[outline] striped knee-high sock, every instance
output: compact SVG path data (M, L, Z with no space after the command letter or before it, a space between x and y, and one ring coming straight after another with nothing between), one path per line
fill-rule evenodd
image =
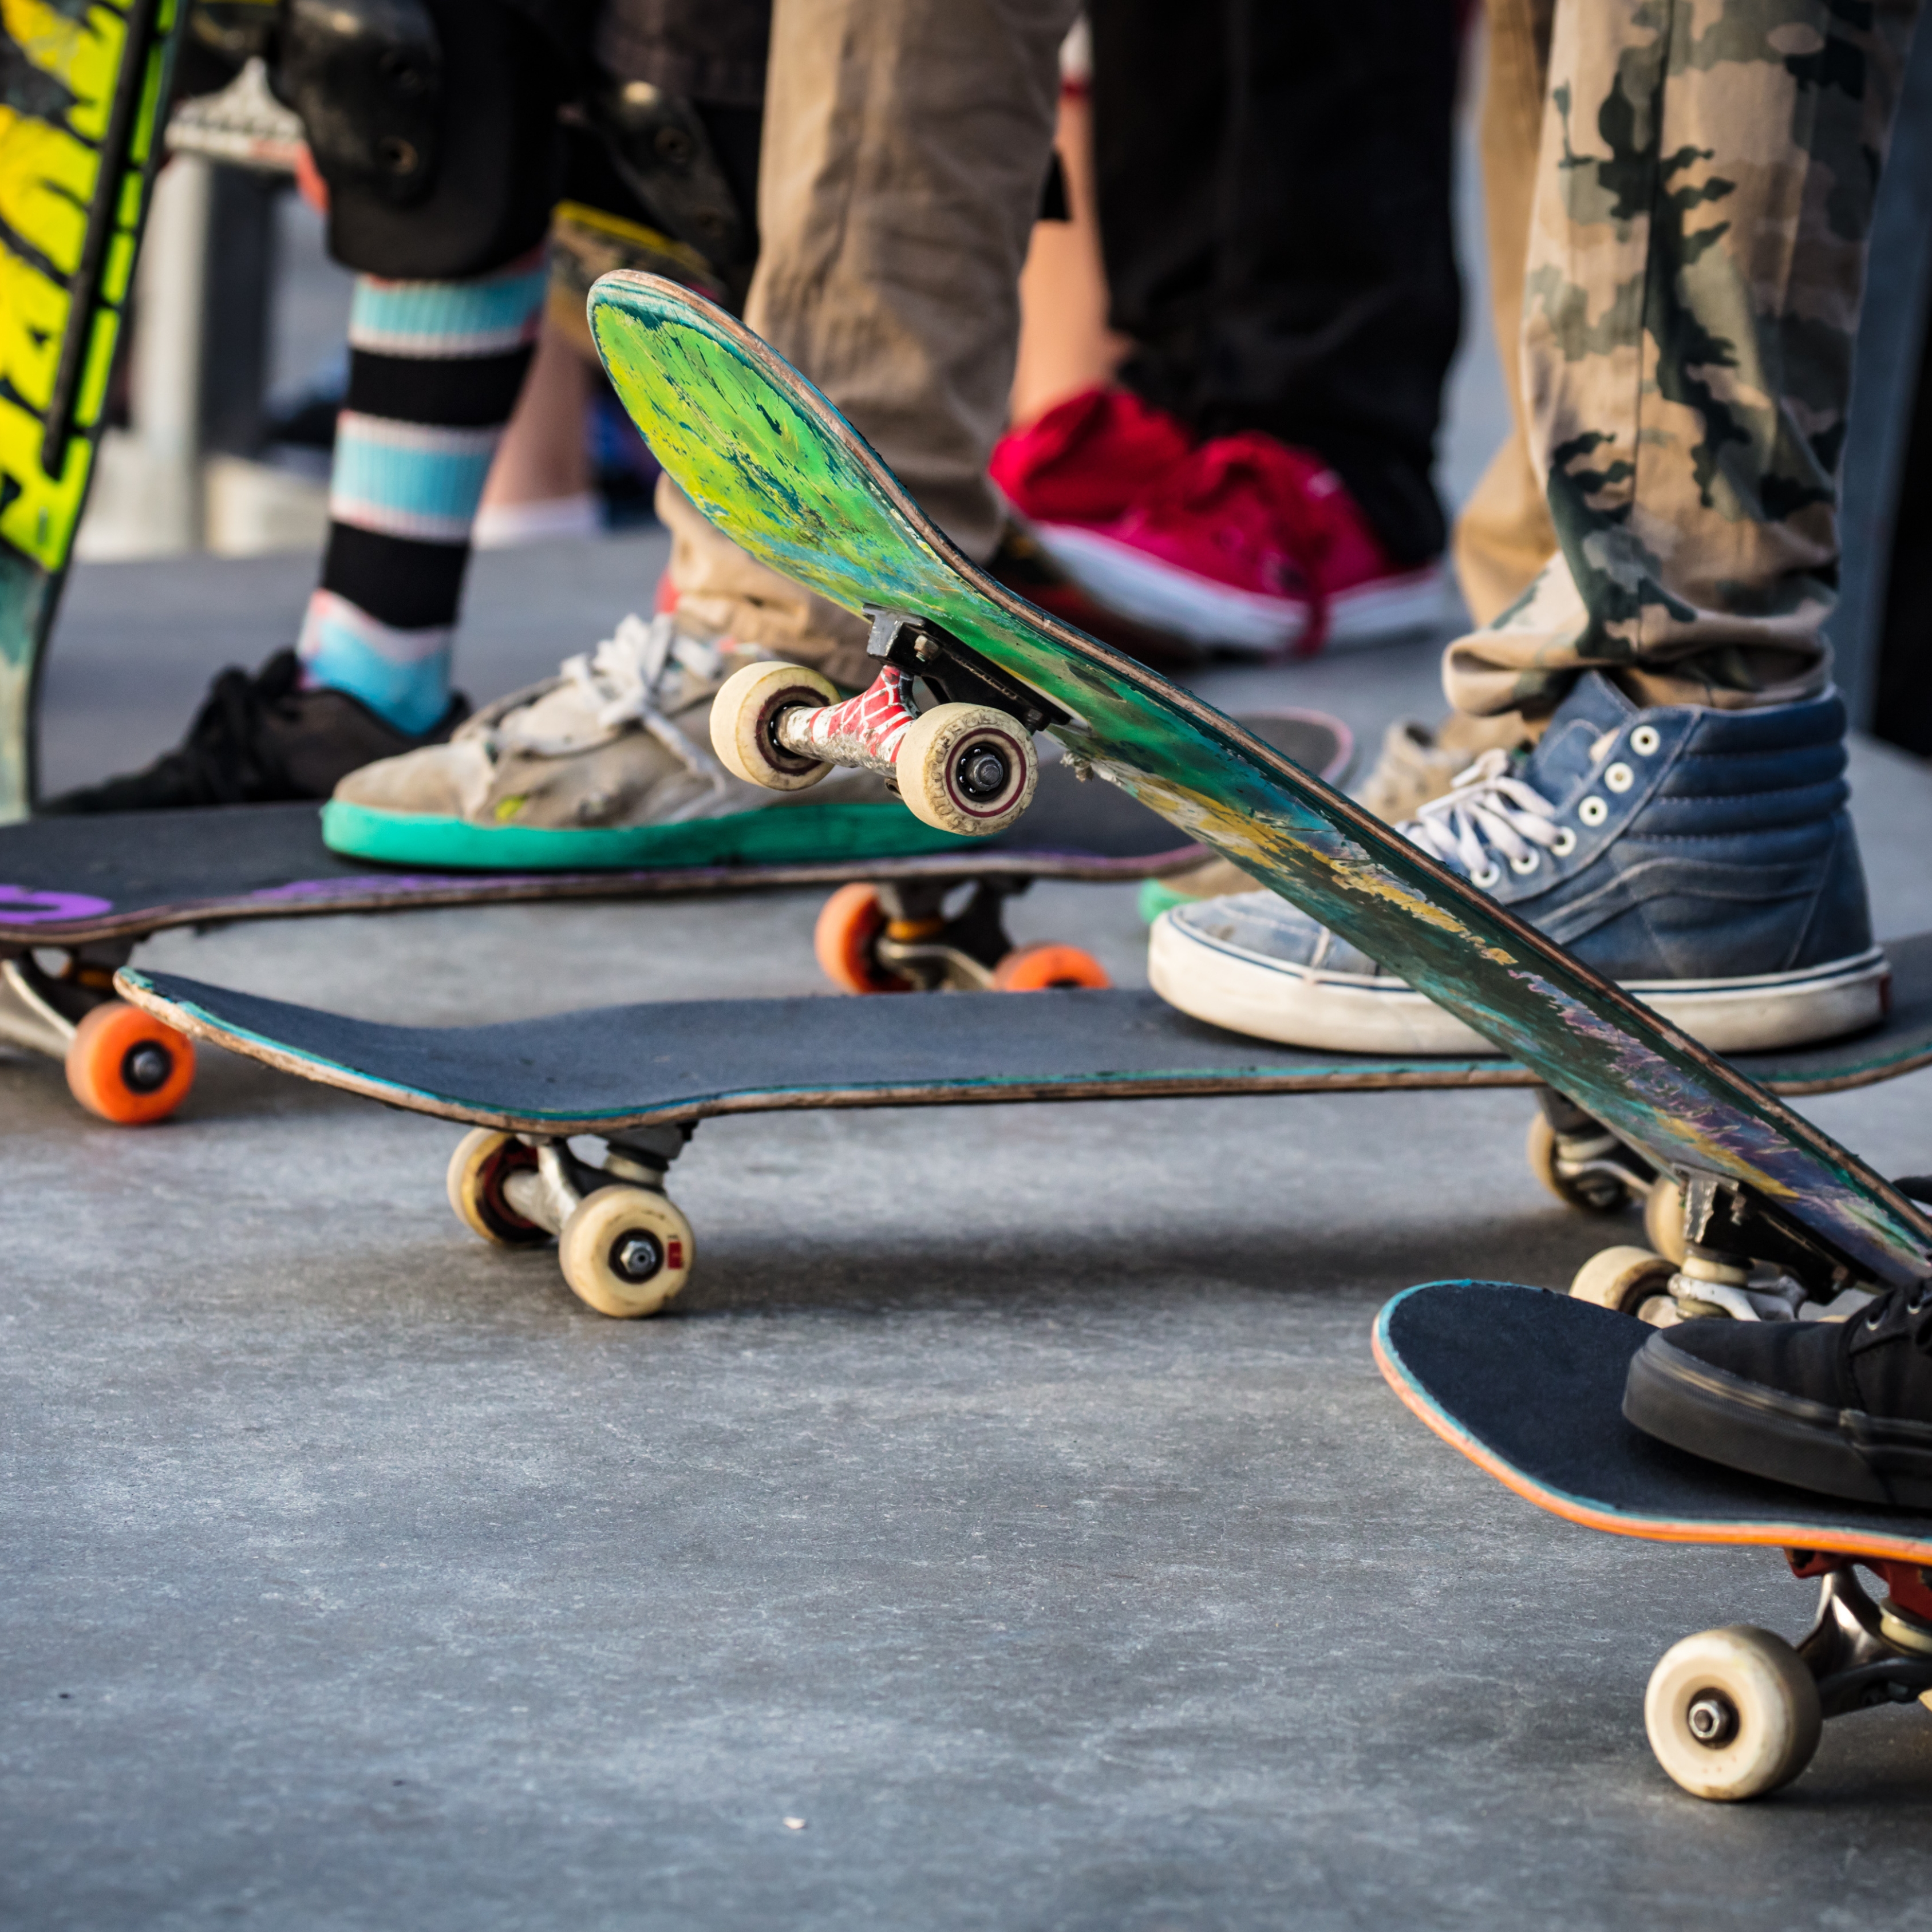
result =
M331 529L320 586L310 598L299 644L307 683L347 691L404 732L416 735L435 725L448 707L450 647L475 517L491 460L522 383L536 335L546 279L543 268L525 263L470 282L400 283L359 278L351 308L350 380L337 430L331 486Z

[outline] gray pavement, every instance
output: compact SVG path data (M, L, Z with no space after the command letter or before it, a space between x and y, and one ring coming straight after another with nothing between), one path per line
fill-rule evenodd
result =
M1655 1656L1689 1630L1740 1619L1796 1634L1810 1604L1774 1556L1628 1544L1554 1522L1485 1480L1400 1409L1368 1356L1373 1310L1412 1282L1465 1273L1556 1285L1610 1238L1543 1196L1521 1163L1524 1095L1370 1096L766 1118L708 1124L674 1177L701 1246L694 1284L668 1318L620 1324L577 1304L548 1256L488 1251L459 1229L441 1199L452 1130L214 1054L181 1118L147 1132L89 1122L44 1063L0 1059L0 1184L8 1260L0 1347L0 1924L44 1928L1157 1927L1927 1925L1932 1722L1914 1708L1842 1721L1798 1786L1754 1808L1700 1806L1665 1781L1643 1741L1640 1698ZM814 992L809 894L633 908L518 908L241 928L154 942L149 962L373 1016L456 1022L638 998ZM298 560L93 568L79 574L48 680L50 778L70 783L170 742L212 666L288 636L309 569ZM483 694L537 673L647 594L659 553L648 539L481 559L464 675ZM1888 933L1932 926L1932 771L1862 746L1857 805ZM1394 715L1434 710L1432 645L1213 677L1216 701L1326 704L1370 736ZM1814 1103L1818 1119L1888 1172L1932 1165L1932 1076ZM1062 886L1020 903L1025 934L1079 938L1135 981L1142 942L1130 890Z

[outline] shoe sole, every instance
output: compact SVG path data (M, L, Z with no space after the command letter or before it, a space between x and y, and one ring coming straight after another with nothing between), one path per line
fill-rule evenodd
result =
M1688 1355L1658 1336L1647 1342L1630 1360L1622 1406L1624 1418L1648 1436L1724 1466L1852 1502L1921 1508L1932 1505L1932 1426L1874 1418L1864 1412L1838 1408L1760 1385Z
M1396 980L1298 968L1190 932L1168 911L1155 921L1150 938L1149 984L1166 1001L1190 1016L1239 1033L1306 1048L1393 1055L1490 1057L1503 1051L1435 1003ZM1886 1012L1891 970L1876 947L1855 957L1789 974L1700 982L1624 982L1622 988L1712 1049L1724 1054L1774 1050L1836 1037L1878 1023Z
M1094 532L1072 526L1034 525L1042 548L1095 601L1121 616L1183 636L1197 645L1255 656L1274 656L1292 647L1306 632L1310 607L1302 601L1244 592L1157 559ZM1336 595L1329 600L1324 650L1358 646L1441 627L1449 615L1446 574L1442 566L1432 565L1414 573Z
M666 824L626 828L553 828L478 826L454 817L402 812L332 800L322 808L323 842L338 854L391 864L476 871L562 872L831 862L953 850L980 842L926 826L896 801L788 806Z

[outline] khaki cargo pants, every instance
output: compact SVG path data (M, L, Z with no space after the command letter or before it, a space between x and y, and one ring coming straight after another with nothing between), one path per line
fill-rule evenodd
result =
M1059 89L1058 54L1079 0L775 0L758 209L762 249L746 306L746 322L819 386L880 453L921 506L968 555L983 561L995 548L1001 513L986 467L1005 421L1018 336L1018 280L1048 171ZM712 530L664 478L657 507L674 538L670 577L682 613L817 664L847 686L868 681L861 621L762 567Z
M1638 701L1742 707L1788 701L1822 689L1830 671L1821 629L1832 609L1839 548L1835 499L1871 214L1918 0L1489 0L1490 69L1482 128L1493 299L1516 423L1458 525L1456 559L1472 612L1485 626L1449 646L1443 676L1450 702L1470 714L1547 713L1581 665L1605 667Z

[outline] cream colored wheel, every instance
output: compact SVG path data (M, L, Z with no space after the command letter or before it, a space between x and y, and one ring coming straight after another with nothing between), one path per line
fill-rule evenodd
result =
M1646 1200L1643 1217L1646 1235L1653 1249L1680 1268L1686 1258L1684 1219L1684 1197L1682 1188L1676 1181L1665 1175L1658 1180Z
M1565 1176L1557 1170L1558 1136L1540 1108L1530 1120L1526 1149L1527 1162L1532 1174L1565 1205L1587 1212L1603 1214L1618 1213L1628 1206L1630 1198L1628 1189L1600 1174L1586 1178Z
M467 1133L455 1148L446 1173L446 1191L450 1205L459 1220L478 1238L495 1244L514 1246L541 1244L550 1239L549 1232L515 1212L503 1193L503 1183L512 1172L536 1171L536 1153L513 1135L481 1128Z
M1585 1263L1574 1279L1570 1296L1620 1313L1636 1314L1654 1296L1668 1294L1668 1284L1676 1270L1672 1263L1648 1250L1630 1246L1619 1246L1601 1251Z
M615 1184L599 1189L584 1198L568 1216L560 1235L560 1262L566 1283L580 1299L600 1312L617 1318L638 1317L656 1312L685 1286L695 1256L690 1222L668 1198L652 1190Z
M1660 1764L1676 1782L1694 1796L1732 1802L1766 1794L1796 1778L1810 1760L1820 1742L1822 1720L1816 1684L1792 1646L1771 1632L1741 1624L1708 1630L1678 1642L1659 1661L1649 1681L1644 1706L1647 1734Z
M710 728L713 749L728 771L748 783L774 790L800 790L817 783L835 768L830 763L810 759L784 748L776 736L777 721L785 711L799 708L817 710L838 703L840 694L828 679L808 668L777 662L760 662L743 667L724 682L712 704Z
M1029 734L1010 716L988 706L948 703L921 714L904 735L896 757L896 777L902 799L916 818L940 830L961 834L989 836L1007 829L1022 815L1032 800L1037 780L1037 764Z

